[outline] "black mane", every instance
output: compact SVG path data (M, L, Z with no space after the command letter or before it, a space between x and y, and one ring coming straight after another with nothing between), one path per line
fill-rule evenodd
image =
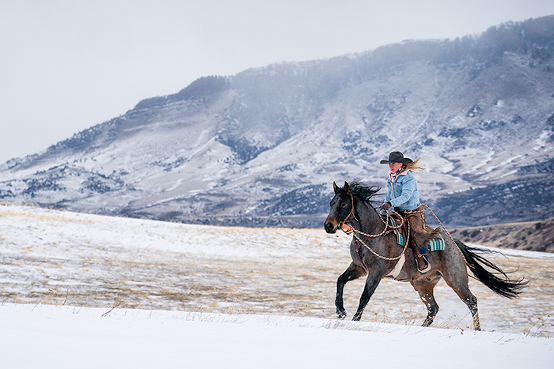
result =
M353 182L349 184L352 194L365 201L369 203L376 203L376 201L372 199L381 189L380 187L367 185L360 182Z

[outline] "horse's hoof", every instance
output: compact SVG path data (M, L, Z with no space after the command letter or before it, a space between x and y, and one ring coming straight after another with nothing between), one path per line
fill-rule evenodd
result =
M339 319L344 319L347 315L346 311L344 310L340 311L337 311L338 320Z
M355 314L352 320L353 321L359 321L361 320L361 316L363 315L359 314Z

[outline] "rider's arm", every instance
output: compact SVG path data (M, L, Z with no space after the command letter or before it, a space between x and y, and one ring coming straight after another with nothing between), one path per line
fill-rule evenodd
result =
M409 201L417 187L417 183L414 177L411 176L409 177L402 178L402 193L398 197L389 200L389 201L393 207L399 207L403 204Z

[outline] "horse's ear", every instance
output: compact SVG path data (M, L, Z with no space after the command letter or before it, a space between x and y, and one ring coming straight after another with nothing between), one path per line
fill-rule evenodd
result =
M345 181L344 190L347 192L345 193L350 193L351 191L348 183Z
M338 188L338 187L334 181L333 184L333 189L335 193L337 192Z

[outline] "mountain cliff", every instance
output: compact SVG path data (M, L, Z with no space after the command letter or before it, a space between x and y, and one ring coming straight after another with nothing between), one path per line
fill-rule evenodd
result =
M384 186L387 167L377 164L395 149L414 159L422 155L426 171L416 172L422 198L448 226L469 226L544 219L552 215L554 196L554 16L493 26L481 35L449 40L406 41L358 54L300 63L282 63L245 71L231 77L210 76L200 78L176 94L145 99L125 114L80 132L38 154L9 161L0 167L0 199L5 202L26 203L86 212L197 223L260 226L319 227L328 211L333 182L357 180Z

